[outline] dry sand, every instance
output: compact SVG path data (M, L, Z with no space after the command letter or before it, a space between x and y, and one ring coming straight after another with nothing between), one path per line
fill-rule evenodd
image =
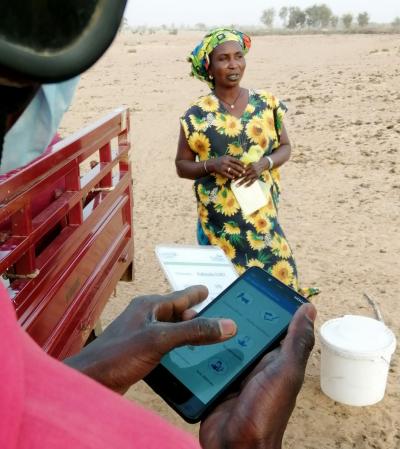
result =
M286 101L289 111L285 122L293 145L292 159L282 170L283 193L280 209L280 220L294 250L303 284L320 286L322 293L314 300L319 312L317 324L345 313L373 316L372 309L363 297L363 291L375 298L389 327L399 336L400 264L400 53L399 36L393 35L289 36L256 37L247 59L247 70L243 83L246 87L265 88ZM97 65L83 76L74 102L63 123L63 134L69 133L122 104L129 106L132 114L135 250L136 279L132 284L120 284L103 317L107 323L135 296L152 292L167 292L169 288L155 258L154 247L160 243L195 244L196 210L190 181L180 179L175 175L174 161L178 131L178 118L195 98L207 90L205 85L187 76L189 68L185 58L201 35L197 33L159 34L145 36L124 33ZM322 394L319 385L320 346L318 339L307 369L305 384L286 433L285 449L400 448L400 427L399 356L395 355L391 366L386 396L380 404L363 408L347 407L334 402ZM156 410L172 422L196 434L199 428L184 423L143 384L139 383L129 391L128 397Z

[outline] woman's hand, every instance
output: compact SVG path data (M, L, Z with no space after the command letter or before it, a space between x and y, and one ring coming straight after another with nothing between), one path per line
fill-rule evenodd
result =
M203 448L208 449L280 449L284 433L290 416L294 408L297 396L303 383L305 370L310 353L314 343L314 332L313 325L316 314L314 306L308 304L302 306L296 313L290 326L286 337L281 346L277 349L265 356L245 381L240 392L233 394L215 408L207 418L202 422L200 430L200 442Z
M209 172L217 173L227 178L232 179L237 179L245 174L245 167L243 163L239 160L229 155L225 155L214 159L207 160L207 168Z
M87 346L77 355L65 360L66 364L82 372L100 383L117 392L123 393L134 383L142 379L157 365L165 354L174 348L188 344L195 345L217 343L231 338L236 332L236 325L232 320L222 319L193 318L196 314L191 308L206 298L208 293L207 288L203 286L196 286L164 296L158 295L140 297L133 300L123 313L112 322L99 337Z
M238 185L242 185L249 186L255 182L259 178L263 171L269 167L269 163L266 158L262 158L257 162L251 163L246 166L244 173L239 182Z
M291 153L291 145L289 139L288 134L283 123L280 138L280 144L278 148L274 149L272 153L268 155L273 159L273 167L275 168L279 167L289 160ZM259 178L263 171L270 169L270 165L268 160L266 157L262 157L258 162L248 164L245 168L245 172L239 181L239 185L244 185L249 186L252 184Z

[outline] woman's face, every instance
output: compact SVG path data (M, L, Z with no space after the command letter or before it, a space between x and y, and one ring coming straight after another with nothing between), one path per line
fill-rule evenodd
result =
M226 87L233 87L239 84L245 71L246 63L241 45L237 42L233 41L229 41L217 46L210 55L210 65L209 72L213 77L215 82L215 86Z

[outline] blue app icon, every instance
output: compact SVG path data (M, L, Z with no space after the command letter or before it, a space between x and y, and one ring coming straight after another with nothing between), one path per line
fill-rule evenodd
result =
M223 360L215 358L209 362L209 367L214 373L219 374L223 374L225 373L227 369L227 365L226 364Z
M251 346L252 344L252 340L249 336L245 335L242 335L237 337L237 344L243 348L247 348Z
M251 304L252 300L246 293L242 292L237 295L237 297L243 304L247 305Z
M263 319L266 321L267 321L271 322L276 320L279 319L279 316L271 312L267 311L265 311L263 315Z

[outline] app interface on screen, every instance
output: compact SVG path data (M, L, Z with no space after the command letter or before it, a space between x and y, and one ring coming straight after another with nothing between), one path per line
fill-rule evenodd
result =
M288 325L293 315L282 307L272 298L266 297L266 292L260 291L255 283L242 279L233 286L226 295L204 312L203 316L231 318L236 322L238 329L236 336L227 341L217 344L202 346L185 346L174 350L163 357L161 363L195 395L204 403L208 403L226 383L230 381L242 368L249 361L259 354L266 344L277 336L282 328Z

